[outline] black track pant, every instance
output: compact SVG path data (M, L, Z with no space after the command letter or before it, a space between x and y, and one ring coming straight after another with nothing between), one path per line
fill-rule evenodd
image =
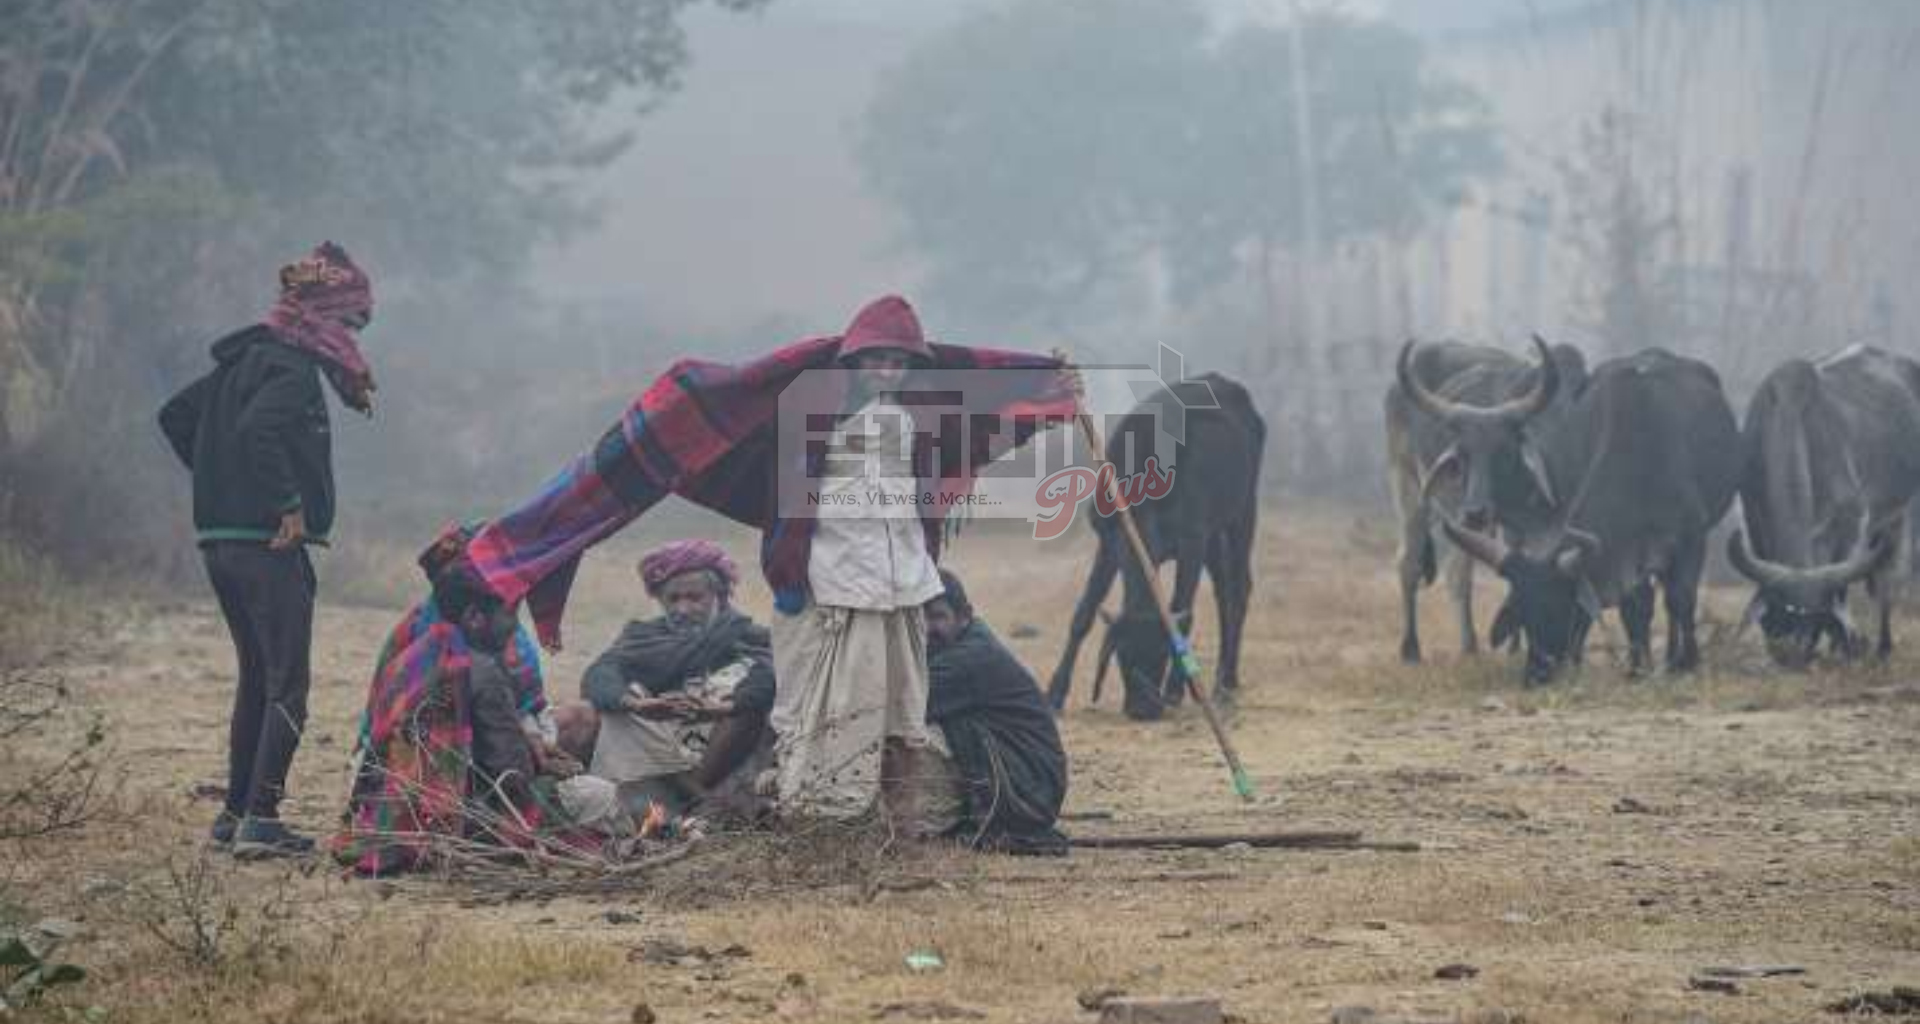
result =
M236 649L239 678L230 726L227 810L238 816L277 817L287 777L306 720L310 677L310 655L316 581L304 548L276 551L261 543L215 542L202 549L208 572Z

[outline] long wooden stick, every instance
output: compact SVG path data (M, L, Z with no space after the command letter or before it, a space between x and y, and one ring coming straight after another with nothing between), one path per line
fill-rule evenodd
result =
M1420 850L1418 843L1366 841L1358 831L1306 831L1296 832L1197 834L1147 834L1099 836L1075 835L1068 840L1073 847L1100 849L1148 849L1172 847L1214 849L1235 845L1263 848L1369 850L1412 852Z
M1179 628L1161 586L1149 553L1139 533L1129 507L1121 503L1110 482L1106 497L1115 507L1115 515L1156 606L1174 663L1184 679L1190 698L1199 706L1229 768L1233 789L1245 802L1254 800L1252 784L1212 704L1199 681L1200 666L1185 635ZM1093 459L1104 461L1106 452L1100 433L1090 414L1082 409L1075 418Z

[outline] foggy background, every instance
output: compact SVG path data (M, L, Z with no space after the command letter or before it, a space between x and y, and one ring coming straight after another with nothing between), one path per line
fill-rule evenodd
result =
M209 367L208 344L265 312L279 267L324 237L343 242L373 275L378 307L363 343L381 385L373 421L334 410L343 548L376 541L412 551L444 520L505 509L593 439L673 357L735 358L841 327L863 301L889 290L909 295L940 339L1144 363L1163 340L1186 353L1188 371L1221 370L1248 383L1270 424L1268 488L1387 514L1379 408L1400 343L1449 337L1521 347L1532 331L1603 358L1656 344L1709 359L1736 402L1779 360L1863 341L1911 349L1920 219L1906 193L1920 169L1912 96L1920 6L1900 0L1300 0L593 0L298 4L287 0L13 0L0 6L0 543L69 570L179 574L192 566L187 482L152 423L164 397Z

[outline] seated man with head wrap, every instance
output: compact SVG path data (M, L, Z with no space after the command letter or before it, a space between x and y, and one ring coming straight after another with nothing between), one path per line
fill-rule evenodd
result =
M622 801L632 813L655 801L679 812L697 801L705 814L754 814L753 777L765 761L765 726L775 695L768 632L729 603L738 572L723 548L707 540L683 540L659 547L643 558L638 569L647 593L661 604L662 616L630 622L611 647L586 670L581 694L602 714L592 760L592 772L619 783Z
M356 748L353 788L341 831L333 841L334 855L364 875L388 874L425 865L439 840L451 839L522 848L551 843L593 848L602 834L626 833L633 827L615 803L612 784L583 775L576 757L559 748L560 733L545 698L537 652L513 610L489 595L475 594L440 576L478 527L470 525L448 528L420 558L420 566L437 585L434 593L413 608L391 634L375 668Z
M956 834L976 847L1023 854L1063 855L1068 841L1054 827L1067 792L1068 764L1052 712L1031 674L974 613L960 580L945 569L939 574L945 591L924 606L929 645L928 724L942 733L964 787L968 818Z

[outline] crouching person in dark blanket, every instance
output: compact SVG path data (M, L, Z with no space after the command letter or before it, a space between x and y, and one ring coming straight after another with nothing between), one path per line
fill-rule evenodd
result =
M1069 842L1055 827L1068 788L1068 764L1053 715L1033 676L974 613L960 579L943 569L944 593L924 605L929 648L929 727L942 733L965 794L966 820L954 834L977 848L1032 855L1065 855Z
M335 857L364 875L382 875L428 866L445 844L471 844L518 849L563 846L582 851L600 850L606 838L632 835L638 824L620 810L612 783L586 775L580 762L587 749L568 750L567 738L580 736L583 706L548 707L537 651L513 608L441 571L459 556L478 524L447 529L419 560L435 590L401 620L382 651L372 679L356 745L353 789L341 830L331 842Z
M643 814L650 802L678 814L693 811L705 817L752 818L761 810L754 781L770 758L771 736L766 726L775 694L769 632L730 604L738 570L723 549L708 540L684 540L665 545L644 556L638 569L647 593L662 607L660 616L628 623L613 645L586 670L581 694L601 713L591 765L594 774L617 782L621 800L631 813Z

